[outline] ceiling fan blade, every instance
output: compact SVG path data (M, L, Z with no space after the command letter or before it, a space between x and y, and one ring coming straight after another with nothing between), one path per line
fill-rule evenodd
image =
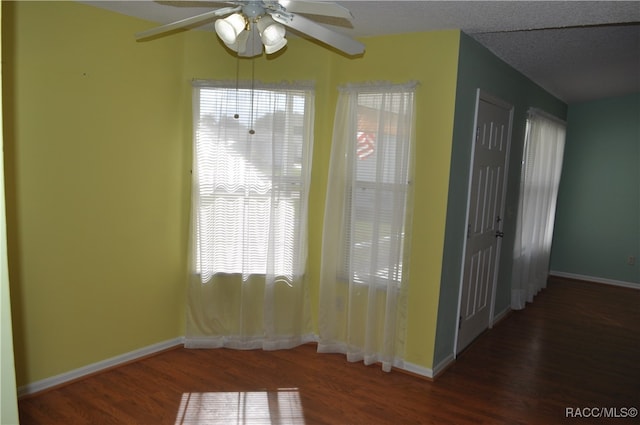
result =
M350 55L355 55L362 54L365 49L365 45L356 40L331 30L320 25L311 20L298 15L291 15L287 16L277 13L273 13L272 16L275 21L280 23L327 44L341 51Z
M229 7L218 9L170 23L146 30L135 34L136 41L147 38L160 34L193 25L217 17L229 14L241 10L240 6L236 7Z
M304 0L279 0L278 3L285 8L286 12L300 13L335 17L347 19L351 20L354 17L348 9L335 3Z

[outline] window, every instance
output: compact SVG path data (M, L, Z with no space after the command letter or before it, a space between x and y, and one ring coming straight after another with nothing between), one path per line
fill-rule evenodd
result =
M412 205L412 154L415 94L417 82L400 85L376 82L341 87L336 107L324 222L322 258L320 280L318 322L319 335L318 352L345 352L349 361L363 361L367 364L381 362L383 371L390 371L393 365L399 365L403 362L407 304L409 241L411 233L409 228Z
M521 174L521 183L514 252L512 296L512 309L524 309L526 302L531 302L538 291L546 286L549 269L549 263L555 216L556 204L562 166L567 123L543 111L532 108L528 111Z
M356 132L351 149L356 150L351 161L352 173L350 186L346 192L346 231L343 239L345 255L342 272L356 283L372 283L385 285L391 282L398 284L402 281L402 262L405 243L405 223L407 194L409 186L410 137L413 101L413 93L397 92L361 92L357 94Z
M195 246L193 251L196 271L203 282L209 281L213 275L220 273L249 275L256 274L271 274L291 279L303 271L306 258L306 210L312 141L313 91L312 87L264 86L247 88L218 85L207 82L194 83L194 184L193 193Z

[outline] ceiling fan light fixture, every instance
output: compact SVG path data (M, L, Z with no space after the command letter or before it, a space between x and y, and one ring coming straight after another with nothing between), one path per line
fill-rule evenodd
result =
M238 36L235 42L231 44L229 44L225 43L226 46L233 51L237 53L242 53L246 51L247 43L249 36L249 32L247 31L242 31Z
M287 40L285 39L286 31L283 25L274 21L271 17L267 15L258 20L257 24L259 32L267 54L275 53L281 49L287 44Z
M240 34L245 30L247 23L243 15L235 13L223 19L218 19L215 23L215 30L220 39L228 46L234 45L237 41Z
M273 44L269 45L265 44L264 47L265 47L265 51L267 54L271 54L276 52L280 50L286 46L287 42L287 40L283 38L280 42Z
M228 0L223 2L232 5L215 9L144 31L135 34L136 40L142 40L177 30L196 26L215 18L215 32L228 50L236 52L238 56L250 58L260 55L265 52L269 54L277 52L287 45L285 28L289 28L351 56L364 54L365 45L356 40L317 23L313 17L304 17L308 15L351 20L353 17L349 10L335 2L314 0Z

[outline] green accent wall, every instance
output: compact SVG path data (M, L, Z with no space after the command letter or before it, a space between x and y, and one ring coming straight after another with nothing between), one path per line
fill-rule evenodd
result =
M521 160L523 148L526 111L533 106L565 120L567 106L495 56L488 50L463 32L460 41L454 128L448 196L447 218L437 323L437 332L433 364L436 366L453 355L455 339L464 239L466 235L465 225L472 143L475 132L473 127L475 112L476 92L478 88L514 106L511 149L510 153L503 239L494 313L500 314L510 307L512 261L520 178Z
M634 284L640 288L640 92L629 95L569 105L568 127L561 181L559 191L551 260L551 271ZM627 264L630 256L635 257L635 265Z

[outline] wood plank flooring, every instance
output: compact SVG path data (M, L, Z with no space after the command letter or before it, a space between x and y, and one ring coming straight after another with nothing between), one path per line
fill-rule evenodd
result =
M556 279L524 310L515 312L476 340L435 383L397 371L383 373L379 367L347 362L343 355L317 354L312 344L281 351L190 350L179 348L78 381L19 401L21 425L41 424L90 425L103 424L252 424L479 424L640 423L631 408L640 409L640 290ZM566 418L567 408L592 416L604 412L592 408L603 408L619 418Z

